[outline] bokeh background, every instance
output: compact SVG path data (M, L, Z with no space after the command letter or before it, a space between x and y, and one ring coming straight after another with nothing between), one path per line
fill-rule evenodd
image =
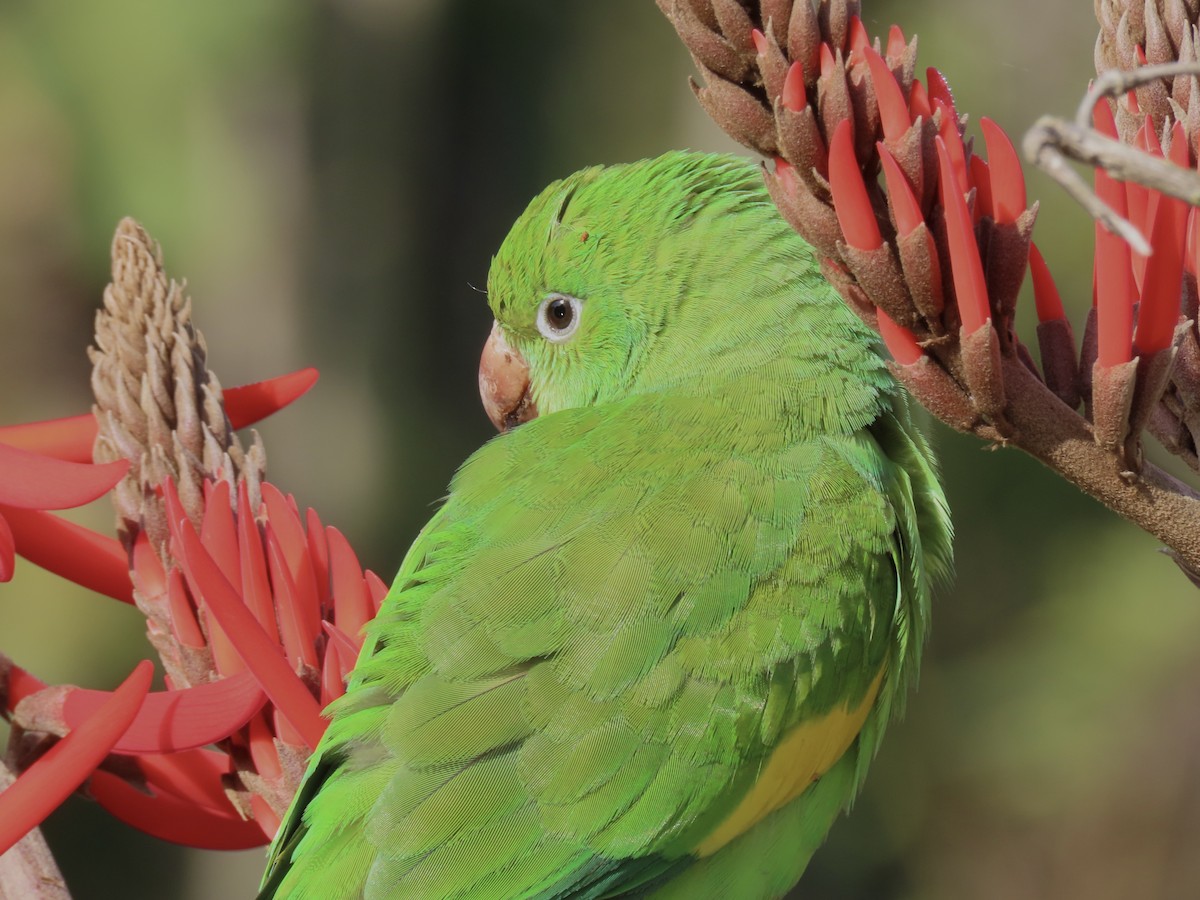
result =
M674 148L736 150L706 119L686 86L691 62L650 0L562 3L555 0L277 0L193 4L108 0L102 3L0 3L0 423L69 415L89 408L87 342L107 274L110 235L120 216L135 215L163 244L170 272L187 276L215 371L228 386L315 364L323 377L309 397L262 426L272 479L347 533L367 565L388 579L458 463L492 433L477 401L474 370L490 318L478 289L507 226L543 184L584 165L632 160ZM837 826L797 894L806 898L1180 898L1200 896L1200 597L1149 539L1025 458L934 427L957 525L958 581L938 597L926 669L905 721L893 729L853 814ZM878 36L894 21L920 36L919 66L938 65L953 85L960 111L993 117L1017 139L1039 114L1073 112L1090 76L1095 27L1091 2L864 0L868 31ZM214 854L171 847L131 831L75 797L44 828L76 898L248 898L257 882L262 853ZM25 566L0 591L0 649L48 680L111 688L148 649L139 614ZM1078 325L1090 299L1091 223L1052 186L1033 174L1029 193L1042 201L1037 237ZM98 504L79 519L105 529L111 514Z

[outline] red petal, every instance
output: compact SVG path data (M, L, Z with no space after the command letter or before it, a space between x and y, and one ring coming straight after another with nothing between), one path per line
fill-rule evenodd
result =
M282 409L310 390L319 378L318 370L310 367L260 382L232 388L223 391L226 413L235 429L246 427Z
M17 553L37 565L89 589L127 603L133 603L127 553L118 541L43 511L0 506L0 516L5 517L12 529Z
M322 662L321 675L321 686L320 703L325 706L345 693L345 685L340 669L338 652L332 652L327 648Z
M0 854L6 851L37 825L91 775L133 720L149 689L153 671L153 665L147 660L140 663L125 681L93 716L57 743L0 795Z
M7 711L13 711L20 701L33 694L45 689L48 685L19 666L10 663L7 678L5 699Z
M1114 115L1107 99L1102 99L1094 106L1093 114L1094 127L1105 136L1117 140L1118 136Z
M206 749L194 749L167 754L149 753L130 758L140 771L145 782L157 791L166 793L186 802L220 811L233 808L226 793L224 779L232 770L232 758L224 752Z
M832 51L827 43L821 43L819 46L819 74L822 76L829 74L836 68L837 63Z
M928 85L928 94L931 104L940 101L947 106L956 120L955 106L953 96L947 81L938 69L931 67L926 69L926 78Z
M256 793L250 796L251 809L254 816L254 820L272 840L278 831L280 824L279 818L263 798Z
M898 59L903 56L907 48L907 42L903 33L899 26L893 25L889 28L888 39L886 49L886 56L889 60Z
M330 565L334 602L334 621L339 629L361 645L363 627L374 615L370 594L358 559L349 543L342 533L333 527L328 527L326 531L330 555Z
M898 141L907 131L911 124L908 107L900 87L884 59L871 47L867 46L863 51L870 69L872 82L875 89L884 134L886 141Z
M257 772L264 778L270 780L280 777L282 773L282 768L274 741L274 735L267 722L266 714L252 717L249 727L249 745L251 757Z
M296 610L301 617L306 633L315 637L319 630L321 616L315 575L309 553L309 546L293 497L289 495L285 497L274 485L264 482L262 486L262 494L267 513L267 546L269 550L272 533L277 540L295 591ZM277 607L279 607L278 587L274 581Z
M1133 325L1132 312L1134 289L1129 246L1121 238L1113 234L1097 221L1095 225L1096 267L1096 294L1098 345L1098 360L1102 366L1111 366L1126 362L1131 358ZM1095 173L1096 194L1120 216L1126 216L1125 192L1122 185L1098 168Z
M1135 343L1140 354L1151 354L1170 345L1180 314L1180 290L1186 246L1186 227L1189 208L1183 201L1165 195L1160 197L1156 209L1151 241L1154 252L1147 262L1138 320ZM1173 131L1171 154L1172 161L1184 168L1188 167L1187 138L1180 123L1176 121Z
M166 573L160 560L151 546L147 533L143 530L139 530L133 546L131 569L135 587L144 595L150 597L160 597L167 589Z
M804 80L804 71L801 63L797 61L791 64L786 75L781 98L782 105L787 109L798 112L803 110L807 105L806 90Z
M1097 222L1095 226L1095 286L1098 327L1098 361L1106 367L1128 361L1132 354L1132 308L1134 289L1129 246ZM1095 187L1097 195L1121 217L1127 216L1126 193L1122 186L1100 169L1095 170ZM1100 101L1094 108L1094 122L1096 129L1106 136L1117 140L1117 130L1113 113L1107 101Z
M16 447L65 460L83 463L91 463L94 443L97 432L96 420L90 412L78 416L0 427L0 442Z
M307 743L301 734L279 710L275 709L273 713L273 722L275 734L278 741L290 746L301 746Z
M194 649L204 649L207 645L207 641L199 625L195 609L188 595L182 574L178 568L172 568L168 576L167 594L172 626L175 636L184 646Z
M378 614L379 608L389 592L388 586L373 571L367 570L364 573L364 578L370 591L374 608L375 614Z
M829 176L834 208L847 244L859 250L874 250L882 244L882 239L855 154L849 120L842 120L836 127L831 144L829 160Z
M130 754L171 752L202 747L225 738L242 727L267 701L253 674L244 670L234 676L184 689L150 693L130 726L113 748L113 752ZM75 689L67 693L63 708L63 718L72 729L77 728L108 701L111 692Z
M758 55L762 55L766 53L768 48L766 38L762 31L756 28L752 28L751 33L752 41Z
M965 194L971 188L962 137L958 129L957 120L952 108L948 107L941 98L933 98L934 107L942 111L939 134L945 144L949 159L952 165L952 170L960 191Z
M184 521L177 520L173 525L182 552L180 556L189 583L194 593L205 598L205 602L231 638L237 651L257 678L270 699L296 729L310 748L315 748L327 724L321 717L317 702L289 666L279 645L270 639L203 547L193 529Z
M231 500L230 484L225 480L205 483L205 508L201 531L201 542L217 562L226 578L233 581L240 572L240 557Z
M885 344L897 363L901 365L911 365L919 360L923 352L911 331L895 323L881 307L877 312L877 317L879 332Z
M1036 245L1031 242L1029 259L1036 309L1039 322L1048 322L1065 318L1062 302L1051 273L1042 255Z
M855 15L851 17L848 28L848 46L851 54L857 53L861 53L866 49L870 47L870 39L859 16Z
M244 480L238 487L238 504L239 514L237 522L238 532L239 554L242 562L241 583L243 598L272 642L278 643L279 637L274 601L272 596L261 534L253 512L250 508L248 488Z
M315 647L316 634L306 627L308 617L302 609L296 586L288 570L274 532L268 524L267 539L267 554L283 645L289 661L296 670L302 664L317 668L319 664Z
M92 780L89 792L110 814L131 826L168 842L206 849L232 850L253 848L267 844L270 840L257 822L244 820L234 814L223 815L202 807L189 804L170 795L157 793L145 794L110 773L97 771Z
M307 556L315 579L317 594L317 607L320 616L324 616L332 608L331 597L329 548L324 528L315 509L307 508L305 515L305 529L308 551Z
M337 653L341 660L343 672L348 672L355 665L362 642L360 637L357 642L332 623L326 621L322 623L323 631L331 638L330 646L336 648Z
M221 481L214 484L206 483L206 500L201 532L201 541L221 570L226 579L232 582L239 582L241 569L236 532L230 497L230 487L229 482ZM217 671L223 676L231 676L244 670L244 666L230 640L217 622L206 620L210 645Z
M971 155L969 163L969 169L972 183L976 190L975 200L973 210L973 221L977 224L984 215L994 218L993 200L990 174L987 162L977 155Z
M998 223L1013 223L1027 208L1026 190L1021 166L1013 144L1004 131L991 119L982 117L980 123L986 144L994 212L993 217Z
M891 154L880 141L876 145L881 161L888 193L899 236L903 237L909 234L924 221L918 202L907 179Z
M1197 221L1195 208L1189 211L1187 230L1187 248L1186 260L1188 272L1194 275L1198 272L1197 256L1200 251L1200 226Z
M1154 215L1151 205L1157 207L1158 192L1153 192L1141 185L1126 181L1124 187L1128 220L1148 237L1153 227ZM1138 293L1142 292L1147 258L1139 253L1131 252L1130 261L1134 279L1135 288ZM1148 117L1136 134L1134 145L1143 151L1149 153L1149 144L1146 133L1154 127Z
M113 487L128 471L129 463L125 460L99 465L64 461L0 443L0 503L27 509L61 509L80 506L100 497Z
M981 261L965 199L957 184L946 145L940 136L935 139L939 163L939 180L942 206L945 211L950 262L957 303L964 331L970 335L990 321L990 311Z
M91 413L71 417L0 427L0 442L60 459L91 464L93 447L97 431L96 420ZM223 394L227 413L234 428L246 427L285 407L311 389L319 377L317 369L307 368L302 370L256 383L228 389Z
M917 118L922 118L927 121L932 118L932 106L927 92L923 84L919 80L914 79L909 99L910 117L914 122Z
M11 580L15 564L15 540L10 527L4 517L0 513L0 582L7 582Z

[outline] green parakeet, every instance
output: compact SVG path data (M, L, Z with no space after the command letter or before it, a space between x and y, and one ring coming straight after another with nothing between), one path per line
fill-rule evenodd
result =
M638 897L739 900L782 896L796 882L837 815L853 799L882 735L916 673L927 623L931 581L949 569L951 529L934 462L872 335L821 277L812 249L777 215L754 166L729 156L673 153L636 164L583 170L545 189L518 220L491 265L487 296L496 321L480 370L485 406L502 431L461 466L445 502L414 542L368 635L356 668L274 845L263 896L320 900L349 897L456 900Z

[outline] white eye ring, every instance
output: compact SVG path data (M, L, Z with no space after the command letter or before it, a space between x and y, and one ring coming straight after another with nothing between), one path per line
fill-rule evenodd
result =
M552 293L539 306L536 323L539 331L548 341L555 343L563 342L570 338L578 328L582 311L582 302L577 298L559 293Z

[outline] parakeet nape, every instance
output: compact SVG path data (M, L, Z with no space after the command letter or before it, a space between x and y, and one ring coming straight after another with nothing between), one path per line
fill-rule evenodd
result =
M470 457L455 475L448 498L412 545L368 637L346 695L331 707L332 721L274 845L263 896L320 900L349 897L455 900L636 897L747 900L785 895L859 787L883 732L916 674L927 624L930 582L949 569L951 529L933 460L870 333L821 276L811 248L778 217L754 165L726 156L674 153L636 164L583 170L546 188L519 218L492 263L487 296L496 321L481 363L483 403L502 432Z

